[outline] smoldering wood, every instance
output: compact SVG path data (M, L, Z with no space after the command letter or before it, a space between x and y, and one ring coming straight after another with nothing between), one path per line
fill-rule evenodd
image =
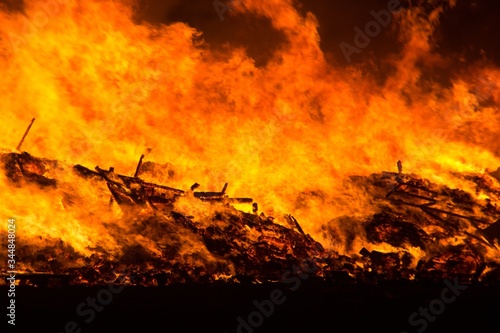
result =
M69 285L71 280L76 277L69 274L40 273L32 272L34 273L15 273L15 280L19 282L19 286L23 286L27 285L41 287L48 287L46 286L57 287L65 286ZM10 277L10 274L4 274L0 274L0 278L3 278L7 284L9 283L6 279Z

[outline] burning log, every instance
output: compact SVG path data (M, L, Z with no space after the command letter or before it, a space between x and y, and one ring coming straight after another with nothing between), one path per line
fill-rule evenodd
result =
M408 245L425 249L427 244L431 242L431 237L421 229L411 223L402 221L396 217L392 216L387 213L383 213L379 214L375 214L372 221L366 224L365 228L368 240L374 243L379 243L384 242L394 246L403 248Z
M28 182L35 183L42 187L56 187L58 181L45 176L49 171L50 169L57 168L57 161L55 161L44 159L38 159L25 152L23 153L14 153L6 154L1 157L1 161L4 163L4 167L7 177L17 185L22 185L23 182Z
M204 201L215 202L225 202L233 204L236 203L252 203L254 199L248 198L230 198L226 195L226 191L229 183L225 183L225 184L220 192L194 192L194 196L199 199Z
M259 213L258 212L258 205L257 203L253 203L252 206L252 212L255 214Z
M305 234L297 220L291 215L287 215L287 217L291 222L296 229L297 227L297 229L301 234L305 235Z
M24 141L27 136L28 135L31 128L35 120L35 118L34 117L31 121L31 122L27 128L24 134L17 147L16 148L17 151L21 151L21 148Z
M138 178L140 171L143 161L143 160L145 156L146 155L142 154L138 163L136 170L134 174L134 178Z
M432 190L413 180L405 181L399 179L397 184L391 191L386 194L386 198L390 198L394 202L399 205L404 205L418 208L425 213L437 221L441 222L441 225L450 232L461 232L457 219L463 219L468 221L476 230L480 230L479 225L488 225L492 222L464 214L460 214L448 209L451 208L464 210L468 212L473 212L476 205L469 194L455 190L443 189L442 193ZM438 203L438 197L444 194L449 196L449 201L445 200L447 210L436 207L432 207ZM479 240L490 246L492 245L473 235L467 233L468 236L474 237ZM400 197L413 199L414 201L407 201ZM400 196L395 198L396 195ZM450 218L456 218L455 220Z
M481 264L481 259L474 251L470 249L468 245L464 244L465 245L453 246L449 246L438 254L419 264L417 270L419 277L423 279L435 279L439 280L446 278L458 277L466 281L470 281L475 276L477 271L481 269L484 270Z
M169 204L176 200L177 198L186 194L186 192L182 190L162 185L146 182L137 177L132 177L116 174L111 169L109 172L96 166L97 175L101 176L108 184L110 190L118 203L130 205L135 204L143 205L148 202L153 204L153 208L157 209L154 203L164 203ZM191 187L194 197L207 202L227 203L231 204L238 203L252 203L254 199L248 198L231 198L226 195L228 184L226 183L220 192L195 192L194 190L199 187L199 184L195 184ZM84 167L80 166L76 166L76 171L85 176L92 175L96 173L90 172Z

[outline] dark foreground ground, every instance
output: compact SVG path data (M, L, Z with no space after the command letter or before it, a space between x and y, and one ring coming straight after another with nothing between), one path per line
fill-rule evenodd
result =
M154 288L128 287L115 294L105 291L109 287L58 287L50 288L16 287L16 329L9 325L5 331L7 318L6 297L2 297L2 332L37 333L56 333L143 332L148 333L163 332L218 332L222 333L301 332L324 332L335 333L368 332L399 333L403 331L410 333L421 331L445 333L464 332L479 333L500 332L500 286L470 286L448 304L439 301L446 286L443 282L437 283L387 283L376 285L328 284L323 282L305 281L295 291L289 290L292 284L234 285L180 285ZM268 317L254 313L250 317L257 328L249 326L239 328L238 317L246 319L255 310L254 299L267 305ZM417 323L410 325L409 317L421 307L426 308L434 305L434 311L441 314L435 316L429 311L431 321L419 315L413 318ZM96 304L101 311L93 311L87 300L98 297L107 305ZM280 304L271 309L268 301L272 291L278 289L273 294ZM446 299L452 299L454 294L444 292ZM0 293L7 296L7 288L2 287Z

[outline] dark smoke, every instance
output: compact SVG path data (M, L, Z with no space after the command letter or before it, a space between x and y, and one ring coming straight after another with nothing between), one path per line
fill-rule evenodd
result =
M455 8L450 8L447 1L421 1L401 0L401 7L405 9L416 7L422 8L427 15L437 6L444 6L445 11L433 37L435 41L435 53L449 60L449 65L444 68L426 68L426 64L422 64L423 70L429 80L440 82L446 85L449 81L451 73L460 71L474 63L488 61L500 66L500 26L497 22L500 14L500 3L495 0L482 0L472 1L458 0ZM140 0L136 20L155 24L182 21L203 32L203 38L210 47L222 50L225 45L246 47L250 56L255 59L257 64L262 66L272 58L274 51L287 42L282 34L274 29L267 19L250 15L226 15L225 20L221 22L214 9L212 0L193 0L189 1L173 0L168 1L156 0ZM353 28L357 26L362 27L373 19L369 12L373 10L377 11L387 8L388 0L367 0L363 1L343 0L321 0L309 1L303 0L297 2L297 7L302 13L311 12L317 17L320 25L319 30L322 48L330 62L336 66L348 66L339 46L341 42L352 43L355 34ZM385 61L390 54L396 54L402 49L397 37L400 32L396 23L386 28L358 55L353 56L351 65L368 66L382 79L391 73L392 68Z
M497 21L500 16L500 2L496 0L457 0L455 8L450 8L448 1L438 0L401 0L402 8L420 7L427 13L438 6L445 6L445 11L434 34L435 45L434 52L447 60L444 67L431 67L427 64L421 64L424 75L428 80L447 85L453 77L453 73L461 73L477 63L490 63L500 66L500 26ZM224 51L229 47L245 47L249 56L253 58L258 66L265 66L279 48L287 43L286 38L281 32L274 29L268 19L251 14L244 15L227 12L222 22L214 9L213 0L137 0L135 20L143 24L168 24L174 22L184 22L202 32L206 47L216 50ZM369 12L373 10L377 11L386 8L389 0L316 0L312 1L296 0L296 6L301 13L311 12L318 18L321 46L327 58L333 65L343 67L348 65L338 45L342 42L352 43L354 35L353 27L357 26L362 27L373 19ZM369 46L360 53L353 56L351 65L361 66L379 78L381 82L394 70L386 61L391 54L398 54L402 46L396 37L400 32L397 24L392 24L382 30L381 34L372 40ZM13 12L23 12L24 4L23 0L0 0L0 8Z
M0 0L0 10L5 10L11 12L23 12L24 10L24 2L21 0Z

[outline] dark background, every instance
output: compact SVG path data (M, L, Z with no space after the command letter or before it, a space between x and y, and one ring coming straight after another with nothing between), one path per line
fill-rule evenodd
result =
M16 327L6 327L9 333L62 333L68 321L76 321L84 333L139 332L155 333L172 332L196 332L237 333L237 317L247 318L249 313L255 311L254 300L261 302L269 298L270 292L277 288L283 291L287 299L283 304L276 306L272 315L265 319L263 325L252 332L244 331L240 333L368 333L399 333L403 331L416 333L416 329L408 323L409 316L421 307L429 307L430 302L438 298L445 287L444 282L382 282L377 285L350 284L308 280L295 291L288 290L286 285L276 284L253 284L173 285L165 287L128 287L120 293L88 324L83 321L87 318L76 315L76 307L90 297L95 297L100 290L108 287L61 287L49 288L17 287L16 292ZM424 333L500 333L500 286L477 286L471 285L450 304L446 305L444 312L428 325ZM0 293L7 293L7 287L0 287ZM7 326L5 317L0 326Z
M141 0L136 19L156 23L167 23L175 21L183 21L203 32L206 42L216 47L227 42L236 45L248 46L250 55L263 62L262 55L270 54L269 50L284 42L280 33L272 29L271 25L265 18L253 17L249 15L227 15L222 23L216 14L211 0L172 0L168 1L154 0ZM445 55L464 56L469 62L486 58L500 64L500 26L498 22L500 15L500 2L495 0L484 0L472 1L458 0L455 8L446 10L435 36L437 43L436 51ZM303 0L296 3L302 13L311 12L318 18L322 49L338 64L345 65L345 61L338 44L342 42L352 42L354 34L353 26L363 27L368 22L373 19L370 14L371 9L377 11L387 8L388 0ZM362 52L354 61L366 61L368 57L384 57L387 52L395 52L398 48L398 43L391 29L384 29L381 35L373 40L369 47L371 52ZM420 6L428 12L442 1L409 1L401 0L402 7Z
M458 0L455 8L450 8L446 0L400 0L402 8L421 8L425 17L437 6L444 6L445 10L433 35L434 53L443 56L445 61L438 64L420 64L424 79L447 86L452 82L454 76L466 71L475 64L500 65L500 26L497 21L500 16L500 2L496 0ZM245 47L249 56L253 58L257 66L264 66L273 56L275 51L288 41L281 32L274 29L267 18L245 13L241 14L233 11L227 11L222 22L217 13L212 0L137 0L134 20L139 24L168 24L174 22L184 22L202 32L205 47L223 51L232 46ZM388 0L295 0L296 6L301 13L312 12L318 19L322 50L330 63L335 67L358 66L372 73L382 85L394 69L385 59L401 50L401 44L398 40L399 26L393 23L382 30L381 34L371 40L370 45L359 54L353 54L351 64L347 63L339 46L343 42L353 44L355 26L362 28L373 19L369 12L373 10L378 11L387 8ZM23 0L0 0L0 4L7 10L22 12L24 7ZM220 1L230 4L230 0Z
M216 48L228 44L247 47L249 53L260 65L264 65L275 48L286 42L280 32L273 29L267 18L253 16L249 14L244 15L226 12L224 21L221 21L214 8L213 0L138 0L135 19L139 23L149 23L156 24L182 21L203 32L203 38L210 47ZM498 65L500 61L500 2L496 0L457 0L457 6L450 10L445 1L435 0L421 1L401 0L402 7L422 7L428 12L440 4L447 8L435 33L436 52L455 58L462 57L469 63L486 59ZM345 42L352 43L354 35L353 26L363 27L366 23L373 19L370 14L371 9L376 11L387 8L388 0L303 0L295 2L302 13L311 12L319 19L322 49L337 66L347 66L338 43ZM364 52L352 58L354 62L366 61L371 58L383 58L389 52L396 52L399 46L393 29L383 29L381 35L375 38L368 47L369 52ZM23 11L23 0L0 0L0 4L10 11Z

